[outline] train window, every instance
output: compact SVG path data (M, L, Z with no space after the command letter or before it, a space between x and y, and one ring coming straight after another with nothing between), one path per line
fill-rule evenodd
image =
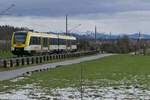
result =
M37 43L35 41L35 37L31 37L30 40L30 45L35 45Z
M31 37L30 40L30 45L40 45L41 44L41 40L40 37Z
M38 42L39 46L41 43L41 39L42 38L38 37Z
M49 40L49 43L51 46L52 42L51 37Z
M53 45L58 45L58 41L60 41L56 38L50 38L50 44Z
M48 38L43 38L43 47L47 47L48 45Z
M70 45L73 45L73 40L70 40Z
M71 40L67 40L69 47L72 43L72 41Z
M53 45L53 42L51 38L49 40L50 45Z
M59 45L65 45L66 44L66 40L64 39L59 39Z
M58 45L58 39L56 38L54 38L54 45Z
M27 33L21 32L22 33L19 32L18 34L18 32L14 34L14 43L18 42L23 43L25 43L25 38L26 40Z
M44 37L43 40L43 47L46 47L46 42Z
M62 39L59 39L59 45L62 45Z
M65 38L63 41L64 46L65 45L66 45L67 40Z
M67 40L67 44L70 45L76 45L76 40Z
M76 40L72 40L72 45L76 45Z

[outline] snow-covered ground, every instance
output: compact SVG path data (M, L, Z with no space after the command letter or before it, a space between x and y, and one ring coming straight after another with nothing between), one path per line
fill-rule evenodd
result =
M93 81L92 82L88 80L84 80L83 85L82 87L75 87L75 84L67 87L68 88L56 88L54 89L46 87L44 88L40 86L36 83L30 84L26 84L28 85L19 87L19 89L15 89L3 92L0 92L0 100L42 100L48 99L49 100L80 100L82 95L83 98L82 99L85 100L150 100L150 90L145 88L144 89L145 85L141 86L142 85L134 84L137 83L135 79L140 78L144 78L144 76L132 76L136 83L134 83L131 82L125 78L119 81L105 79L101 79ZM9 81L14 82L20 81L27 78L28 77L20 77L16 78ZM82 90L82 94L81 95L81 90ZM3 87L7 87L9 86L5 86ZM127 84L129 85L124 85Z
M80 90L82 89L78 88L73 88L71 87L65 88L47 89L49 88L43 89L42 89L39 87L35 87L34 85L30 84L29 86L29 84L18 90L12 90L6 93L2 92L0 94L0 99L19 100L39 100L43 99L56 100L78 100L81 98L81 94ZM150 98L150 91L142 89L143 88L132 86L122 86L108 87L90 86L84 86L83 89L83 100L149 100Z

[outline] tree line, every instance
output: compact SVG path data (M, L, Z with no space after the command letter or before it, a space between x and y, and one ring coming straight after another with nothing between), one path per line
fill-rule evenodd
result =
M129 53L137 51L140 52L138 51L146 52L145 50L149 48L150 46L150 41L148 40L135 40L131 39L127 36L126 35L118 39L112 40L114 39L110 40L106 40L98 39L95 41L96 40L83 39L79 39L78 41L78 45L79 49L86 50L92 50L96 49L102 51L102 52L113 53Z
M10 40L13 32L17 31L30 30L27 28L21 27L17 27L6 25L2 25L4 26L0 26L0 40L6 40L6 39Z

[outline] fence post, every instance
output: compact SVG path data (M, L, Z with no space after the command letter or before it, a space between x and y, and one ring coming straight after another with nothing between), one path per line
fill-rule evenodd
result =
M46 56L47 61L49 61L49 56Z
M10 67L15 67L16 65L16 63L14 59L10 59Z
M4 62L4 67L6 68L10 67L10 60L5 59Z
M37 56L36 59L36 64L40 63L39 62L39 56Z
M4 67L5 65L4 64L4 60L0 60L0 67Z
M16 60L16 66L20 66L21 64L21 60L22 59L18 58Z

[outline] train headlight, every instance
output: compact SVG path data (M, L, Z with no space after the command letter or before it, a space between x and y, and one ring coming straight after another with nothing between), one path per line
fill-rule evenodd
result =
M32 49L28 46L29 47L25 47L24 50L29 51Z
M12 46L11 49L11 51L14 51L15 50Z

